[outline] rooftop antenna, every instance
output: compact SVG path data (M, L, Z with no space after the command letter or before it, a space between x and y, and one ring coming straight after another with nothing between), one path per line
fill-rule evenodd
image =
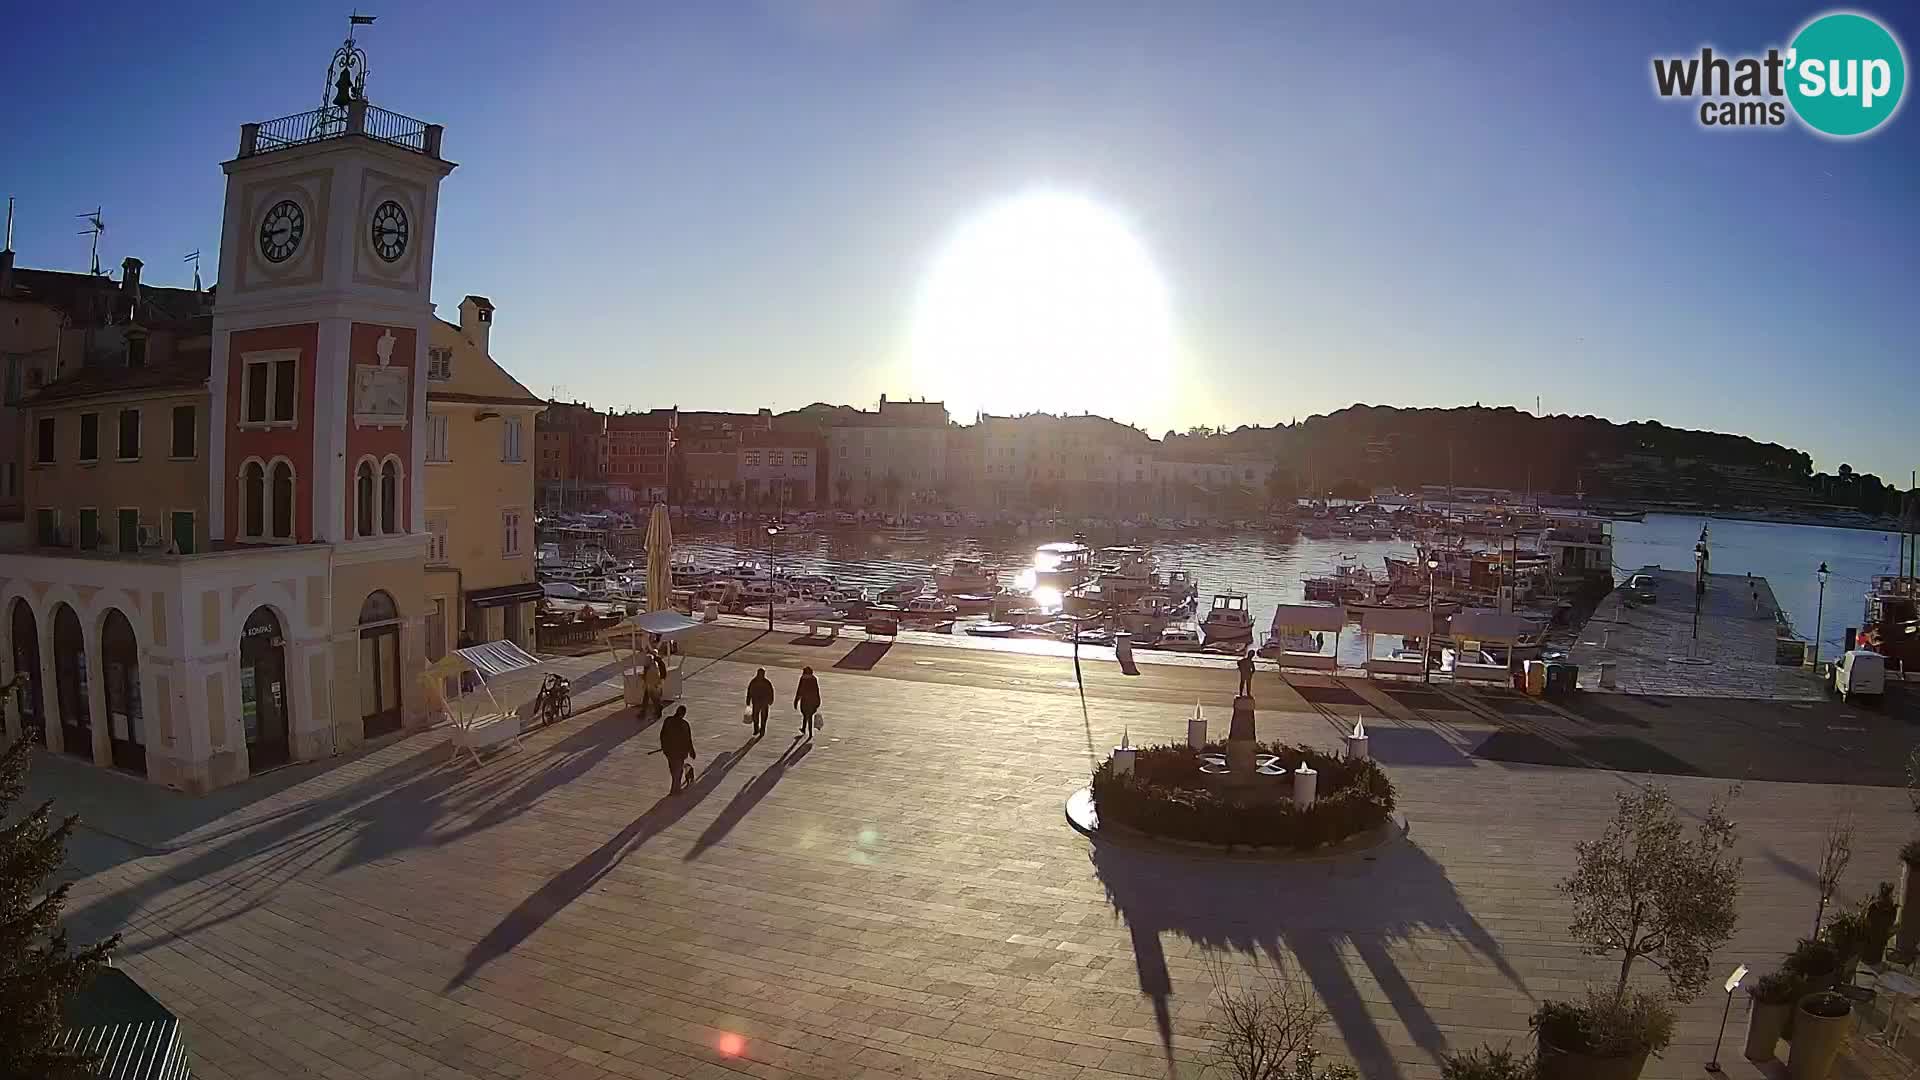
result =
M199 260L202 253L197 250L184 256L183 261L193 263L193 286L195 293L203 292L200 274Z
M99 259L98 244L100 235L104 233L106 227L103 220L101 206L90 212L84 212L75 216L88 222L89 227L80 231L79 235L89 235L91 239L91 273L97 277L102 273Z
M7 202L7 211L4 246L0 246L0 250L13 251L13 243L14 196L9 196Z

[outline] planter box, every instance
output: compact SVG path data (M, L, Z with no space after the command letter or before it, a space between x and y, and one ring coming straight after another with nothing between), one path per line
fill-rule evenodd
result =
M1847 1014L1836 1017L1820 1016L1804 1008L1807 998L1794 1008L1794 1035L1788 1061L1789 1074L1792 1080L1826 1080L1852 1026L1851 1008Z
M1541 1080L1638 1080L1649 1056L1647 1052L1621 1057L1602 1057L1565 1051L1541 1041L1539 1048L1539 1062L1538 1075Z
M1793 1002L1767 1004L1751 1000L1751 1006L1744 1055L1750 1061L1766 1061L1774 1058L1778 1041L1784 1036L1785 1030L1795 1006Z

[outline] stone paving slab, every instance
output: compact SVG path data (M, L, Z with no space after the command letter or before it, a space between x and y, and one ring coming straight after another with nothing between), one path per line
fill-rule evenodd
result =
M1527 1013L1542 995L1572 993L1608 967L1564 941L1565 903L1554 890L1577 840L1596 834L1631 775L1435 755L1474 730L1421 717L1366 688L1406 761L1391 767L1413 835L1367 858L1313 864L1241 865L1094 846L1064 824L1060 802L1126 729L1136 743L1183 739L1189 703L881 677L819 665L827 726L811 744L796 741L784 700L765 739L739 724L741 692L753 666L722 659L692 664L686 692L700 753L694 789L670 798L654 731L623 710L593 710L477 767L451 762L442 733L420 733L315 773L270 774L245 805L224 805L159 855L93 831L76 834L71 918L79 938L124 928L122 964L183 1018L202 1076L663 1077L1196 1077L1208 1038L1210 956L1239 969L1276 959L1297 966L1333 1010L1329 1043L1371 1078L1437 1078L1439 1052L1484 1040L1525 1042ZM1831 815L1850 809L1861 825L1846 898L1889 876L1914 821L1899 790L1751 781L1737 799L1744 862L1741 930L1720 959L1768 967L1811 922L1819 838ZM1647 1076L1697 1076L1709 1050L1722 1003L1709 996L1684 1008L1676 1044ZM1261 736L1334 744L1339 718L1308 707L1262 712ZM136 808L80 789L119 777L64 776L62 798L91 799L103 830L133 831L107 814ZM1727 786L1721 779L1664 777L1690 813ZM1058 658L1030 660L1034 685L1058 682ZM795 671L778 668L775 687L790 696ZM1746 1062L1728 1062L1730 1077L1764 1075Z
M1766 579L1739 575L1709 574L1695 638L1694 613L1694 573L1649 566L1639 570L1655 579L1656 601L1627 608L1620 588L1604 599L1577 636L1569 657L1580 666L1581 687L1599 692L1599 664L1609 661L1615 665L1615 690L1622 693L1807 701L1821 700L1822 690L1808 670L1775 662L1779 605ZM1706 659L1706 665L1677 662L1686 658Z

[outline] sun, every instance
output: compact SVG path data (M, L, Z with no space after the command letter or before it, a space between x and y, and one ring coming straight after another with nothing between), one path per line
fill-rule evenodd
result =
M915 304L909 345L914 393L945 400L954 419L970 423L974 413L1089 412L1129 422L1157 420L1165 411L1176 361L1169 291L1145 246L1121 216L1086 197L1047 190L1021 195L990 207L959 226L947 240L925 278Z

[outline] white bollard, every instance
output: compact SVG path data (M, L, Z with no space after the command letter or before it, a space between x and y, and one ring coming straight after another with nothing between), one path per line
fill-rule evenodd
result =
M1303 761L1293 776L1293 801L1296 808L1304 810L1315 802L1317 782L1317 773Z
M702 618L702 622L713 622L718 620L719 616L719 609L720 605L717 601L709 600L704 602Z
M1201 711L1200 705L1196 705L1195 709L1188 723L1188 743L1191 748L1199 750L1205 746L1207 737L1207 722Z
M1124 746L1113 748L1112 757L1113 772L1115 776L1130 775L1134 768L1136 753L1135 748Z
M1602 661L1599 665L1599 686L1604 689L1612 689L1615 685L1615 661Z

